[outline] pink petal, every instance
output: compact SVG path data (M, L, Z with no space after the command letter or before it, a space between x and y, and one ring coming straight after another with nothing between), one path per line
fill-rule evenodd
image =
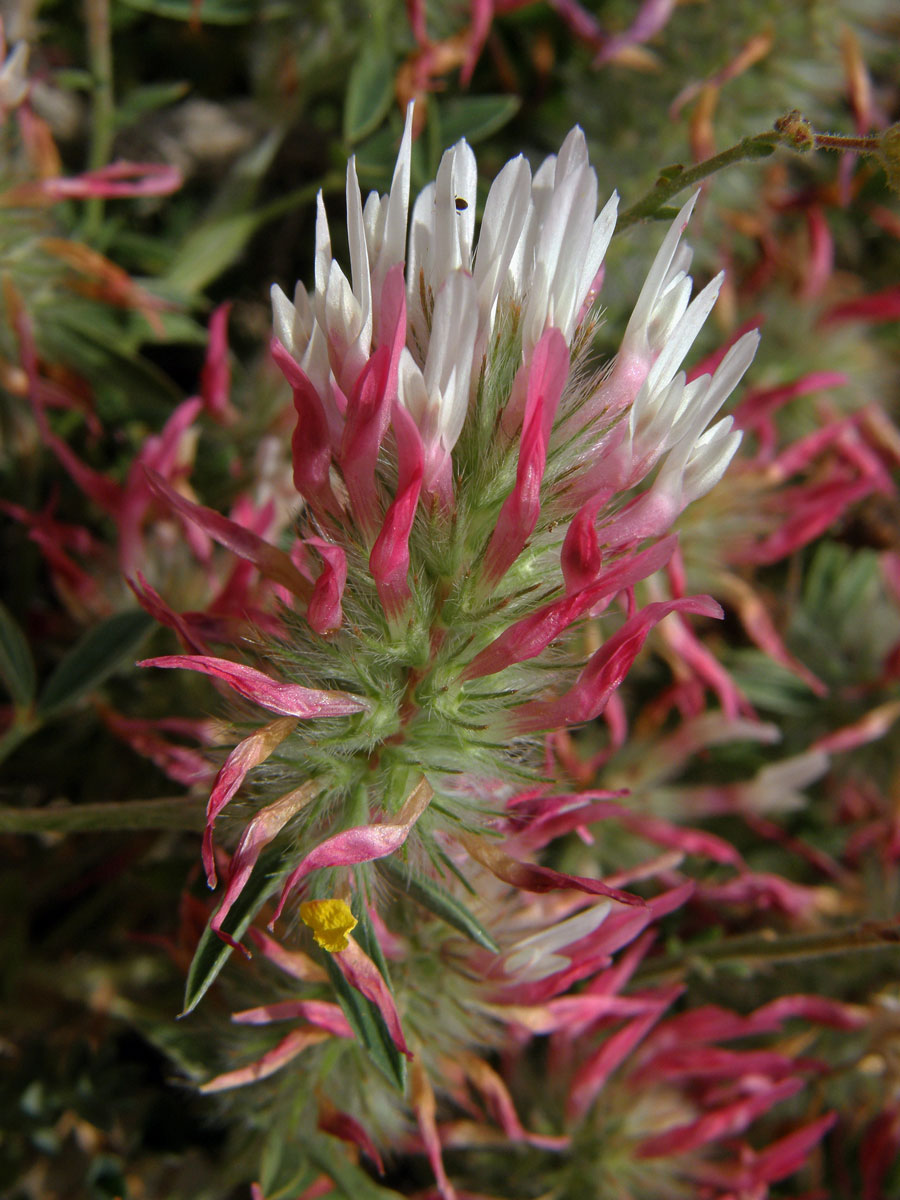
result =
M317 846L299 863L286 882L270 927L278 920L290 894L305 877L315 869L351 865L374 860L389 855L403 845L415 823L427 807L434 793L424 779L407 799L396 818L377 825L360 826L345 830L328 838Z
M571 690L557 700L531 702L522 706L510 716L512 727L516 735L583 723L593 719L600 714L613 691L620 685L633 663L651 629L665 616L674 611L687 612L713 618L722 616L722 609L711 598L699 596L649 604L633 617L594 654Z
M666 1010L682 991L681 987L673 987L664 992L649 1011L636 1017L623 1027L606 1038L598 1050L587 1059L575 1073L567 1102L567 1114L570 1119L578 1120L587 1112L611 1075L644 1039Z
M340 465L355 517L367 541L373 538L379 518L378 494L375 479L375 467L381 444L388 427L393 397L389 394L389 348L381 345L370 357L358 376L348 403L340 454Z
M670 557L676 544L676 535L671 535L640 553L620 560L600 575L590 586L546 606L533 615L515 623L476 656L464 671L463 680L469 680L496 673L511 665L537 656L571 624L608 597L662 568Z
M252 1064L217 1076L199 1087L199 1091L207 1094L246 1085L268 1077L280 1069L310 1046L317 1044L327 1039L329 1035L320 1029L307 1028L294 1031L288 1035L275 1047Z
M327 417L320 398L313 384L281 343L273 337L270 352L293 390L294 405L297 415L297 424L292 439L293 475L295 488L310 503L326 511L334 511L338 506L330 486L330 473L332 454Z
M393 995L376 965L365 953L351 936L347 949L333 953L332 957L348 983L373 1003L378 1009L398 1050L409 1059L413 1057L405 1039Z
M206 647L198 638L183 614L175 612L151 586L139 571L136 584L131 578L125 580L141 606L158 622L172 629L178 636L184 646L193 653L202 654Z
M837 1120L837 1113L829 1113L779 1140L757 1155L748 1170L748 1185L751 1186L775 1182L801 1169L805 1164L813 1147L817 1145ZM877 1200L865 1190L863 1200ZM863 1162L867 1159L864 1153ZM864 1165L864 1180L866 1174Z
M307 539L306 544L314 547L322 557L324 566L315 583L306 616L311 628L323 637L334 632L342 625L342 599L347 576L346 554L342 547L317 537Z
M249 771L264 762L284 739L291 733L297 722L292 718L281 718L271 722L244 739L231 751L216 777L208 803L202 849L203 861L210 887L217 885L213 850L213 831L216 818L235 795Z
M217 911L210 922L210 928L223 940L236 949L240 949L249 956L249 952L221 928L228 913L247 883L262 850L299 811L311 801L319 789L319 785L313 781L299 787L263 809L252 818L245 829L232 859L225 894ZM207 835L211 844L212 827L215 814L211 817L208 812L204 846L206 851ZM210 863L213 857L209 854Z
M168 506L201 528L219 543L256 567L263 575L286 588L295 595L305 600L310 597L310 586L294 565L289 556L254 533L212 509L192 502L169 486L163 478L154 471L147 471L147 479L152 492Z
M495 582L502 578L524 548L536 525L540 510L540 495L550 431L559 401L568 376L569 352L564 336L559 330L551 327L540 337L527 368L527 396L520 445L516 484L504 502L485 555L485 579Z
M223 659L207 656L174 655L145 660L137 664L142 667L179 668L193 670L220 679L239 694L265 708L282 715L310 719L351 715L368 709L368 703L362 699L344 692L312 689L274 680L259 670Z
M397 494L387 513L370 555L369 564L385 614L389 621L397 621L402 615L411 594L408 586L409 554L409 539L421 490L424 465L423 446L413 416L398 402L393 408L393 423L398 449L399 468Z
M598 880L565 874L548 868L516 860L493 842L473 834L457 833L455 837L464 847L471 857L484 866L499 879L522 890L541 893L553 890L572 889L595 895L603 895L629 905L643 905L644 901L637 897L607 886Z
M384 1175L384 1166L377 1148L362 1125L347 1113L332 1109L330 1112L320 1114L317 1127L322 1131L358 1147L361 1152L366 1155L375 1166L380 1175Z
M582 507L571 521L564 540L560 558L567 594L575 593L588 586L598 577L602 564L602 556L595 521L599 508L608 501L613 494L613 488L606 488L594 494Z
M567 1148L572 1142L567 1135L555 1136L532 1134L521 1124L511 1095L501 1076L485 1061L471 1053L462 1053L457 1059L464 1073L489 1104L493 1117L511 1140L524 1142L549 1150L559 1150Z
M305 982L319 983L328 981L327 971L308 955L298 950L288 950L265 932L251 926L248 932L255 948L290 977Z
M441 1145L436 1119L436 1103L434 1093L424 1065L417 1059L413 1065L411 1073L411 1095L412 1105L430 1164L435 1177L442 1200L456 1200L456 1194L446 1174L443 1163Z
M201 393L205 409L210 416L221 424L230 424L236 415L229 401L231 374L228 353L227 326L231 302L220 304L214 311L209 321L209 339L205 361L201 373Z
M637 1158L655 1158L686 1153L712 1141L733 1136L741 1132L757 1118L765 1113L776 1104L796 1094L804 1085L801 1079L788 1079L723 1107L707 1113L694 1122L672 1129L642 1142L635 1150Z
M232 1015L232 1021L239 1024L261 1025L284 1020L293 1020L305 1022L338 1037L352 1038L355 1036L339 1005L331 1002L316 1000L287 1000L237 1012Z
M183 181L181 173L175 166L161 163L139 163L120 160L98 169L86 172L74 177L60 177L42 180L38 186L43 193L55 200L65 199L110 198L170 195L181 187Z

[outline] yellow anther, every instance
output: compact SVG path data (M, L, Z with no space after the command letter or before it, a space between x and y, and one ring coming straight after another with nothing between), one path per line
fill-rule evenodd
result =
M302 902L300 906L300 918L312 930L316 943L325 950L332 953L346 950L349 944L348 936L358 923L349 906L342 900L334 898Z

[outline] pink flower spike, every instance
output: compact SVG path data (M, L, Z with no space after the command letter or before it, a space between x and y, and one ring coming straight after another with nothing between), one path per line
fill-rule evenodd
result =
M223 940L235 949L239 949L249 957L249 952L222 929L224 920L248 881L262 850L301 809L307 805L319 789L319 785L313 780L295 789L258 812L246 826L231 862L225 895L210 923L210 928ZM212 824L215 814L207 819L207 831L204 836L204 850L208 834L211 842Z
M194 503L176 491L156 472L148 470L146 476L152 492L169 507L204 530L209 536L243 559L251 563L266 577L286 588L297 597L306 600L310 597L310 586L294 565L289 556L250 530L208 507Z
M316 581L306 614L310 627L322 637L335 632L342 625L342 598L347 576L346 554L342 547L314 536L305 543L315 548L324 560L324 566Z
M273 337L271 344L271 354L292 388L297 421L292 440L293 476L295 487L308 502L326 511L333 511L339 507L331 489L330 478L332 450L327 417L316 388L283 345Z
M239 694L259 705L281 715L309 719L351 715L368 709L367 701L345 692L312 689L275 680L259 670L224 659L208 656L172 655L141 661L137 665L144 667L176 668L193 670L219 679Z
M286 1000L234 1013L231 1018L234 1023L252 1025L262 1025L285 1020L302 1021L324 1030L336 1037L353 1038L354 1034L339 1005L331 1002L318 1000Z
M594 654L570 691L558 699L551 701L535 701L522 706L510 717L514 733L523 734L561 726L580 724L593 719L602 712L611 694L621 683L634 661L651 629L672 611L686 612L711 618L721 618L722 608L709 597L698 596L651 603L634 615Z
M405 1039L394 999L389 987L375 964L353 938L349 936L347 949L333 953L332 958L349 984L361 993L377 1007L398 1050L409 1059L413 1058Z
M297 1030L289 1034L275 1047L252 1064L217 1076L199 1087L199 1091L208 1094L254 1083L275 1073L309 1047L327 1039L330 1035L322 1030L309 1027Z
M393 408L392 420L397 441L399 465L397 494L387 513L370 555L369 565L387 620L393 624L399 621L411 596L407 578L409 569L409 539L422 486L424 459L421 437L413 417L403 405L396 403Z
M208 802L202 848L202 857L210 888L216 887L216 875L212 841L215 820L237 792L248 772L265 761L296 726L296 719L282 717L266 725L243 740L231 751L217 776Z
M326 839L311 851L298 865L286 881L275 913L270 924L270 929L279 918L290 894L303 879L314 870L328 867L345 866L376 860L392 853L404 844L413 826L428 806L434 793L424 778L408 797L394 820L375 825L360 826L344 830Z
M209 321L209 338L205 361L201 373L201 394L206 412L221 425L228 425L234 421L236 414L230 403L231 372L228 354L227 326L231 302L220 304L214 311Z
M487 583L494 583L503 577L524 548L536 525L540 510L540 492L545 466L550 430L568 376L569 364L569 350L563 334L552 326L541 337L535 347L528 368L526 400L520 444L516 483L504 502L486 552L484 570Z

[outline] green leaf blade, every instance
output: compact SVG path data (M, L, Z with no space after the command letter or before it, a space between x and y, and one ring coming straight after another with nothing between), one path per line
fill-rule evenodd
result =
M36 673L29 645L23 631L7 608L0 603L0 676L16 706L29 707L34 699L36 688Z
M409 874L401 864L389 857L382 860L380 865L393 882L415 901L483 948L498 955L500 948L489 932L462 903L434 881L424 877Z
M115 614L87 632L57 666L47 682L38 700L37 713L44 717L71 706L98 687L126 661L134 656L154 625L153 618L143 611L137 610Z

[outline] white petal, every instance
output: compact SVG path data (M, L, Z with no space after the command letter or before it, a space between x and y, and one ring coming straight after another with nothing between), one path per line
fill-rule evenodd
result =
M724 272L720 272L698 295L688 307L668 338L660 354L649 373L647 382L650 389L666 386L680 366L717 300L724 278Z
M315 291L318 296L323 296L327 286L333 256L326 212L324 204L323 194L320 189L317 196L316 240L315 263Z
M483 314L489 317L508 275L510 264L527 222L531 206L531 169L523 156L519 155L504 166L492 184L485 205L474 263L474 276Z
M664 286L686 225L694 208L699 193L695 193L682 208L670 227L666 235L648 274L628 324L623 342L628 343L643 340L659 295Z
M434 240L432 273L430 283L435 293L451 272L461 267L470 270L474 232L477 179L476 157L468 144L463 139L443 155L435 182L434 199Z
M478 327L477 295L473 278L463 271L457 271L447 280L435 299L431 338L424 373L425 384L431 397L440 396L440 425L444 447L451 450L462 429L468 407L473 354Z
M356 335L361 352L367 357L371 346L372 316L372 302L371 281L360 190L356 171L354 155L348 163L346 182L347 221L351 266L351 275L353 292L359 306L360 322Z
M600 268L616 225L619 196L615 190L593 223L589 248L582 268L577 291L579 311Z

